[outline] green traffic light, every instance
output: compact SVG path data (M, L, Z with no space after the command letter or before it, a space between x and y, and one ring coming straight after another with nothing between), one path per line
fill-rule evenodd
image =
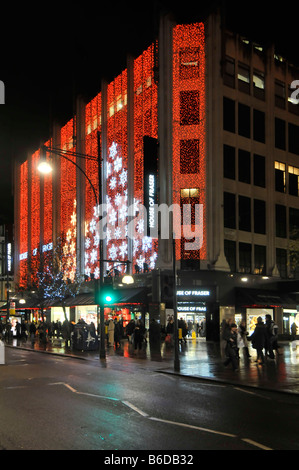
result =
M110 295L106 295L105 299L107 302L111 302L112 301L112 297Z

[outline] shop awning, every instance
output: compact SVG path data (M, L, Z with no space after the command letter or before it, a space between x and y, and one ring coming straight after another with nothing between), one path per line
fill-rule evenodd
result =
M257 308L264 308L268 307L272 308L279 307L292 308L296 309L296 300L291 297L290 295L276 291L272 291L259 289L236 288L236 304L238 307Z
M114 289L114 305L131 305L140 303L144 303L146 300L146 290L143 288L130 288L126 289ZM95 298L93 293L86 294L80 294L75 297L71 297L64 302L66 307L76 306L91 305L95 305ZM56 302L54 306L59 306L59 303Z
M130 305L144 303L147 301L146 288L125 288L123 289L114 289L114 305L123 305L121 306ZM82 306L87 305L95 305L95 298L94 293L85 293L77 295L76 297L69 297L65 302L66 307ZM16 301L16 310L35 309L41 308L36 299L26 299L26 304L20 304ZM62 303L56 300L48 300L44 302L43 308L47 308L54 307L58 307L62 305ZM2 311L6 311L7 307L5 303L0 309Z

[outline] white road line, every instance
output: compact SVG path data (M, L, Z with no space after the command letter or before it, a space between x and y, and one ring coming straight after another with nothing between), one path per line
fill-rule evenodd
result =
M242 388L234 387L234 389L251 395L257 396L261 398L265 398L264 399L270 400L270 397L268 397L258 394L258 393L243 389Z
M80 392L76 391L77 394L80 395L84 395L97 398L109 400L115 401L119 401L121 400L111 397L103 396L95 394L93 394L85 392Z
M221 432L209 429L183 423L171 421L163 419L153 417L149 417L150 420L152 420L166 423L188 428L211 433L225 436L235 438L238 436L232 434Z
M236 435L222 432L206 428L201 427L178 422L157 418L151 417L146 413L141 410L134 405L127 401L122 401L118 399L110 397L102 396L94 394L82 392L79 392L68 384L63 382L57 382L55 383L51 383L48 385L63 385L71 391L79 395L84 395L98 398L111 400L120 402L131 409L136 412L140 415L151 420L164 423L183 427L200 431L233 438L237 437ZM243 441L264 450L274 450L270 448L245 437ZM256 395L256 394L252 392L247 392L251 394ZM238 390L243 391L245 390L236 388ZM13 387L16 388L23 388L21 387Z
M139 414L144 417L148 417L149 415L138 408L129 402L127 401L122 401L122 403L138 413Z
M63 383L63 385L73 392L76 393L77 393L77 390L70 386L69 384Z
M263 450L273 450L273 449L256 442L256 441L251 440L251 439L244 438L242 439L245 443L246 442Z

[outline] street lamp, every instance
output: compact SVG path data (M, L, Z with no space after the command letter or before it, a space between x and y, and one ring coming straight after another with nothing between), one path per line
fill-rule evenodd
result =
M44 145L42 149L40 162L37 169L44 174L49 174L52 170L50 163L45 159L46 152L56 155L65 159L77 167L85 177L89 183L93 192L95 199L96 205L97 207L101 201L102 204L102 163L99 153L97 158L89 155L52 147L48 147ZM83 169L74 161L67 157L76 157L93 160L98 162L99 170L99 199L98 197L95 188L90 179ZM104 302L101 295L99 300L100 314L100 359L105 359L106 355L105 346L105 336L104 313ZM100 233L99 251L100 261L100 280L99 284L100 292L103 288L104 283L103 280L103 238ZM97 283L95 289L95 297L97 300Z

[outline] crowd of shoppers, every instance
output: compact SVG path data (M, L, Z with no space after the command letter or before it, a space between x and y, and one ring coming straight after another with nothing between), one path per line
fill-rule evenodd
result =
M242 350L245 361L249 361L251 356L250 357L248 346L248 339L250 340L253 348L257 353L256 361L259 366L265 363L265 359L271 360L275 360L274 351L278 354L279 345L278 344L278 327L269 313L265 315L265 324L261 316L257 317L257 322L254 331L247 340L248 334L246 330L246 325L244 321L240 322L239 326L236 325L231 318L223 320L221 327L221 354L224 359L225 357L224 366L231 364L233 370L238 370L239 366L240 352Z

